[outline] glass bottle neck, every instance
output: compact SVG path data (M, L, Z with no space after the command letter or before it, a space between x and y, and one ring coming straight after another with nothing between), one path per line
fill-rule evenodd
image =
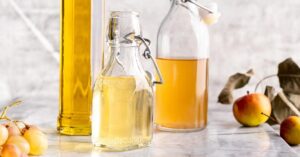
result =
M110 47L110 51L111 53L110 57L109 62L107 65L104 69L103 75L121 76L128 75L139 75L143 73L143 70L140 62L138 56L138 47L136 46L131 46L125 45L127 46L114 46Z
M189 2L184 2L184 0L172 0L172 2L171 11L174 7L175 9L178 5L178 7L182 7L186 9L184 10L189 10L195 13L198 12L198 7L195 5ZM198 0L194 0L192 1L198 2Z
M187 3L189 2L184 2L184 0L171 0L173 4L179 4L183 3ZM194 0L192 1L198 2L200 0Z

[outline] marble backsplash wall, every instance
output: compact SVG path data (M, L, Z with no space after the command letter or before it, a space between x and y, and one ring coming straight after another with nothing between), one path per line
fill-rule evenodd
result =
M252 79L251 86L247 89L253 89L254 84L265 75L276 73L276 67L278 63L288 57L292 57L300 64L300 1L294 0L254 0L250 1L242 0L215 0L219 5L222 16L219 23L210 27L211 42L210 65L210 89L211 101L216 101L216 97L229 75L238 71L246 71L250 68L254 69L257 75ZM1 100L19 95L23 95L35 91L31 96L30 103L39 105L42 111L44 105L52 106L53 110L53 117L56 116L58 101L58 63L30 30L18 12L20 9L29 20L46 38L57 53L59 50L59 14L60 0L0 0L0 90ZM141 19L145 36L149 37L154 43L159 25L169 8L170 4L170 0L108 0L108 10L134 10L141 13ZM18 9L11 2L13 2L20 8ZM155 50L155 44L151 46ZM33 114L28 111L28 114Z

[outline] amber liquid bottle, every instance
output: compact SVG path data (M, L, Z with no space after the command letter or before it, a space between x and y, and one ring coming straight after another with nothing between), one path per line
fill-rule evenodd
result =
M184 2L180 0L172 0L172 6L167 16L162 23L158 34L157 53L157 61L165 81L163 85L157 86L156 91L155 122L158 129L166 131L180 132L197 131L206 127L207 121L208 95L208 90L209 52L208 48L209 44L209 39L208 30L206 25L199 14L197 6L191 3Z
M92 0L61 0L61 28L60 51L60 101L57 128L60 134L71 135L91 135L91 122L90 118L91 114L92 86L91 88L92 80L92 69L91 62L92 64L91 41L91 16ZM98 9L102 9L100 6Z

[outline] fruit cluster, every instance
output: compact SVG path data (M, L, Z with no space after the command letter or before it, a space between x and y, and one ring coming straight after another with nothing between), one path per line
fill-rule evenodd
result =
M15 104L7 106L3 109L2 108L2 113L0 117L0 120L4 120L9 122L1 124L0 125L0 149L1 151L0 156L3 157L26 157L29 155L27 154L34 155L40 155L44 154L48 147L48 140L46 136L38 127L33 125L29 125L23 122L19 121L14 121L8 118L6 115L7 110Z
M248 94L239 98L234 102L233 107L233 113L235 118L238 122L244 126L249 127L254 127L266 122L270 117L272 108L269 100L265 95L257 93L249 94L248 92ZM280 127L280 135L287 143L291 145L295 145L300 144L300 117L298 116L291 116L282 121ZM276 121L275 118L274 121Z

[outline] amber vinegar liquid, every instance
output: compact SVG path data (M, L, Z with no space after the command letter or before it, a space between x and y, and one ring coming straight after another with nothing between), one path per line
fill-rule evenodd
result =
M189 60L179 59L168 59L158 58L157 61L160 69L164 78L164 84L157 86L156 91L155 123L161 130L172 131L193 131L202 129L206 126L207 120L208 89L208 59L193 59Z
M89 135L91 132L91 124L90 120L91 110L91 86L90 47L91 7L91 0L61 0L61 29L60 52L61 56L60 65L60 107L58 121L58 130L61 134L72 135Z
M101 77L97 80L94 88L93 101L93 116L92 114L93 126L92 141L94 145L99 147L103 150L108 151L121 151L133 149L147 146L150 142L152 138L152 108L153 96L151 87L144 84L149 84L145 78L126 76L122 77Z

